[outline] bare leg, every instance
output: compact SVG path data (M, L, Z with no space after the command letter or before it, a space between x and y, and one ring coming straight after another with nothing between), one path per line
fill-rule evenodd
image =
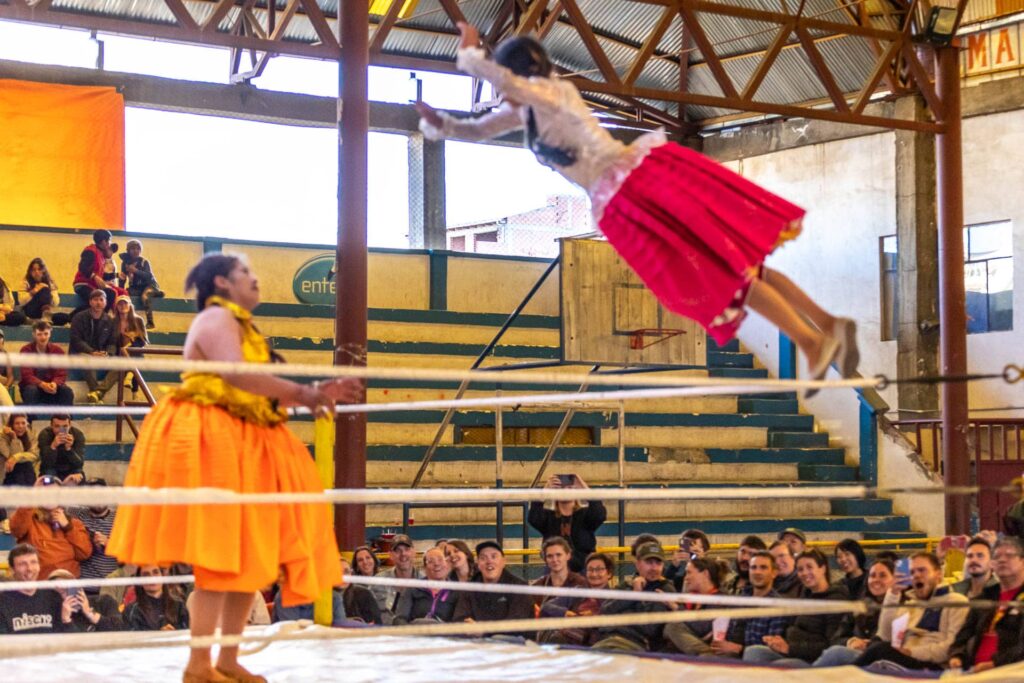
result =
M190 613L190 628L192 637L204 637L214 635L215 630L220 622L225 603L225 593L205 590L197 588L194 592L193 601ZM186 671L200 680L219 681L229 680L217 672L213 667L210 648L192 648Z
M770 284L764 280L754 279L751 284L747 304L750 308L765 317L796 343L807 359L810 367L815 365L822 349L824 337L820 331L812 328L784 296Z
M225 594L225 604L221 624L221 636L228 636L241 634L246 624L251 611L255 593L230 592ZM220 647L217 663L217 670L226 675L244 680L254 676L237 662L238 646L228 647Z
M763 266L762 273L762 279L780 294L791 307L808 318L822 331L828 333L832 330L836 318L823 309L796 284L780 272Z

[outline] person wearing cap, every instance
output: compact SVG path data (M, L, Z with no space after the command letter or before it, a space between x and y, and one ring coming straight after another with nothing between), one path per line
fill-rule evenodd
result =
M390 553L391 566L380 571L377 575L383 578L420 579L425 577L414 565L416 554L411 538L405 534L398 534L393 537ZM390 624L403 590L402 588L386 587L385 603L382 607L382 615L385 623Z
M456 606L452 622L478 622L534 618L533 602L530 596L517 594L471 592L461 590ZM477 558L477 573L470 582L493 584L525 585L525 581L510 573L506 568L506 562L502 546L494 540L487 540L477 545L475 549Z
M142 256L142 242L136 239L127 240L125 252L119 255L121 263L118 275L118 279L121 286L126 288L129 296L139 298L146 315L146 328L152 330L155 326L153 319L151 299L156 298L163 298L164 292L160 290L152 270L150 262Z
M111 597L97 595L90 597L81 589L55 588L56 592L60 595L62 601L61 620L65 632L100 632L119 631L124 629L119 606ZM47 581L72 580L76 578L66 569L56 569L47 576Z
M95 289L89 296L89 307L73 315L71 320L69 352L73 354L89 355L100 358L117 355L117 338L114 321L106 312L108 292L103 289ZM88 399L89 403L100 403L105 395L118 381L118 373L112 370L107 371L102 382L97 379L96 370L84 370L83 375L89 388Z
M92 545L89 535L81 521L67 515L62 507L19 508L12 516L10 523L11 532L17 543L28 543L38 549L40 568L40 574L47 577L54 569L66 569L76 578L80 576L80 563L92 554ZM54 477L45 475L38 478L35 487L60 486L61 482Z
M595 649L627 651L660 651L664 645L664 623L656 623L645 625L608 627L599 630L598 640L594 645ZM636 592L676 593L672 582L662 576L666 557L659 542L647 542L638 546L635 553L636 576L632 579L631 590ZM632 600L624 595L622 599L608 601L602 605L601 614L659 613L677 609L676 604L670 603Z
M119 355L128 357L130 348L144 348L149 343L146 324L141 317L137 315L130 296L126 295L119 295L115 301L114 312L114 324L118 350ZM137 373L131 372L131 388L133 395L138 391L139 385Z
M806 546L807 540L804 532L796 528L788 528L778 532L777 540L785 542L790 549L795 558L806 551Z
M67 370L62 368L35 368L24 365L20 371L20 381L19 386L23 403L27 405L46 405L71 406L74 400L74 392L67 384ZM33 324L33 341L23 346L20 350L21 354L66 355L59 345L51 343L52 325L43 319Z
M91 294L95 289L111 290L106 304L112 306L114 298L119 294L128 293L114 284L116 273L111 260L118 247L112 243L110 231L103 229L93 231L93 243L83 249L73 281L73 288L80 301L80 308L88 307Z

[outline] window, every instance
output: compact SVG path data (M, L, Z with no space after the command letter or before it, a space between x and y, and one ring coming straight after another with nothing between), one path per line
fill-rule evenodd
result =
M1012 330L1013 324L1013 279L1012 224L1009 220L965 227L964 233L965 261L965 280L968 333L977 333Z
M880 277L881 289L880 293L881 303L881 341L895 340L897 336L898 314L898 273L899 267L896 235L880 237Z

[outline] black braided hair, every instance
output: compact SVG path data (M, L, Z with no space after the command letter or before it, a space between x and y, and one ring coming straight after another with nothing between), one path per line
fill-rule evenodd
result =
M521 77L549 77L553 67L544 48L537 39L527 36L520 36L505 40L496 49L494 55L495 62ZM574 150L562 148L545 143L540 138L535 114L532 107L528 107L524 145L532 151L541 163L548 166L571 166L578 160Z
M231 271L236 267L240 260L238 257L226 255L218 252L205 255L190 271L186 277L185 286L185 291L196 290L196 304L199 311L204 310L207 298L217 293L214 282L216 276L228 277Z

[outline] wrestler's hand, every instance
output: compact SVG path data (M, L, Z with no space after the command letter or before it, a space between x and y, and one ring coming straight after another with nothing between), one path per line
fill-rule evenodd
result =
M318 384L319 391L324 398L325 402L334 403L357 403L361 401L363 396L363 384L362 380L355 378L339 378L326 381Z
M480 43L479 33L477 29L467 22L458 22L457 26L460 32L460 40L459 49L471 48L478 47Z
M434 108L422 101L418 101L414 103L414 107L420 117L433 127L439 129L443 128L444 121Z

